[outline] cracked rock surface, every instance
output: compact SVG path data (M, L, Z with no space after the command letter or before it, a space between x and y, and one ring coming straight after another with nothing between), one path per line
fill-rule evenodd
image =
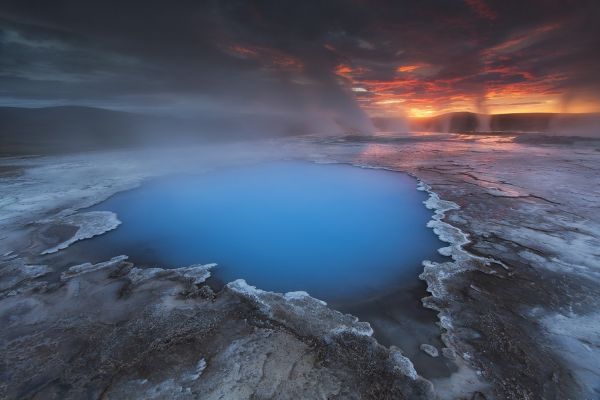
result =
M202 265L172 270L153 269L143 276L122 256L106 262L72 267L53 288L32 288L17 294L7 295L0 304L0 320L3 326L0 337L0 351L3 355L1 398L131 398L132 394L140 398L200 398L210 399L233 398L391 398L430 398L433 392L430 383L417 376L408 360L398 353L380 346L372 337L369 325L330 309L320 301L298 292L287 295L263 292L247 285L241 280L229 284L212 299L196 295L210 267Z

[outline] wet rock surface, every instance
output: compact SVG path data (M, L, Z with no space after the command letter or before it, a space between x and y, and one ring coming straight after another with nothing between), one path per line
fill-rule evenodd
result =
M429 226L449 245L439 251L453 259L445 263L425 262L422 276L431 295L422 302L438 312L441 338L440 358L457 364L452 376L423 380L399 348L382 346L372 337L369 325L334 310L301 292L282 294L267 293L236 280L215 291L204 284L211 267L203 264L177 270L135 267L122 257L98 264L67 265L58 252L41 256L40 252L64 242L65 231L40 236L39 220L70 215L117 192L136 186L144 179L166 173L163 165L154 158L127 153L6 160L21 174L2 177L0 261L0 355L0 398L130 398L132 393L141 398L404 398L592 399L600 397L600 318L597 310L600 297L600 154L591 146L572 144L537 145L513 142L510 138L444 136L427 138L336 138L330 139L308 138L257 144L250 150L232 146L217 153L211 149L190 149L189 157L178 156L167 171L285 158L304 159L317 162L337 162L409 172L421 180L430 197L427 205L437 212Z
M372 338L370 325L330 309L320 301L298 292L283 295L261 291L246 285L244 281L234 281L213 296L202 296L203 283L210 266L197 266L170 270L156 269L140 271L127 262L124 256L103 263L74 266L64 273L57 287L41 292L34 287L17 294L6 294L0 303L0 320L2 324L0 351L3 355L1 397L9 398L131 398L132 394L140 398L348 398L430 398L433 391L430 383L418 377L410 362L398 352L383 347Z

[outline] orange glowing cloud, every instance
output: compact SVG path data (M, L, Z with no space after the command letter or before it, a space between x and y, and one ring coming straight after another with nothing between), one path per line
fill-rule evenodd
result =
M353 73L353 69L349 66L344 64L339 64L335 69L335 74L342 77L346 78L350 78L352 73Z
M335 67L333 72L338 76L342 78L349 82L358 82L360 81L356 78L369 72L369 69L362 67L352 67L347 64L340 64ZM361 85L353 85L355 86L362 87Z
M420 65L403 65L405 66L400 66L395 70L398 72L411 72L421 67Z

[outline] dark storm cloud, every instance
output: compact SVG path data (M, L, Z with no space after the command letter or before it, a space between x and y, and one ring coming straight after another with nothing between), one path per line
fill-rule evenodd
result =
M70 103L187 113L194 112L287 113L320 115L337 123L346 119L357 125L365 123L358 104L371 111L382 104L429 104L441 109L449 103L485 102L490 93L518 97L520 92L554 93L568 99L584 96L596 98L600 87L600 32L596 21L600 15L600 6L594 1L423 0L419 1L265 1L231 0L162 2L158 1L131 2L58 0L50 1L5 1L0 7L0 95L5 103ZM513 99L509 104L532 103ZM359 103L350 90L354 86Z

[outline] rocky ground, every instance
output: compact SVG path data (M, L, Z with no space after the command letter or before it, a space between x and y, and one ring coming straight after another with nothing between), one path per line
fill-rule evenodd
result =
M397 138L381 137L310 138L215 146L198 149L100 153L47 157L0 159L0 319L0 398L224 398L355 398L600 399L600 284L600 146L597 142L519 143L510 136L429 135ZM171 270L137 268L122 257L101 263L63 267L43 260L74 242L118 227L118 216L77 211L157 175L269 160L290 158L343 163L409 172L421 180L421 189L431 193L427 204L435 213L430 225L448 245L439 252L452 256L453 262L425 262L422 276L431 295L422 302L437 311L444 348L423 347L423 352L454 360L457 368L451 376L428 381L420 377L400 349L378 345L368 324L333 310L302 292L274 295L235 280L216 293L205 284L211 265L198 265Z

